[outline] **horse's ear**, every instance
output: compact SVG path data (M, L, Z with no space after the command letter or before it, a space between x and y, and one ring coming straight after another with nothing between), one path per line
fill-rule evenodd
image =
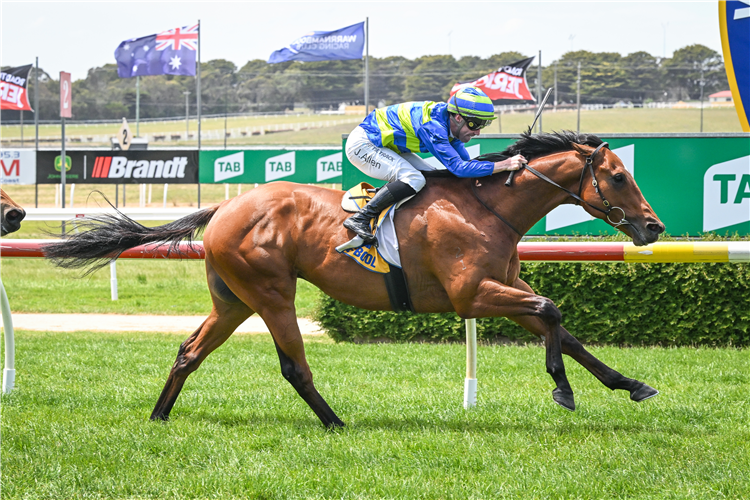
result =
M579 153L584 156L588 156L592 153L594 148L588 146L573 142L571 142L573 149Z

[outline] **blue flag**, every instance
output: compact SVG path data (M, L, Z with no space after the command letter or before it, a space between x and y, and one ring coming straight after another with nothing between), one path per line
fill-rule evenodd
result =
M750 2L744 0L740 1L719 1L720 21L720 29L722 41L725 68L736 111L743 131L750 132Z
M324 32L314 31L295 40L288 46L272 53L267 63L273 64L290 61L299 61L310 62L330 60L346 60L362 58L365 40L364 21L335 31Z
M119 77L126 78L138 76L167 74L172 75L196 76L196 60L199 32L199 24L190 27L177 28L152 35L123 41L115 51Z

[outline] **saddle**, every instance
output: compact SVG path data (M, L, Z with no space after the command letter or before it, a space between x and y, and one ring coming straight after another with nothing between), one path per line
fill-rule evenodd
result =
M364 245L364 240L358 236L336 248L338 252L348 256L370 271L383 274L390 272L390 265L400 266L400 259L398 255L398 244L395 233L395 229L388 231L382 228L385 221L392 222L392 218L395 207L391 205L381 212L378 218L371 221L371 231L378 241L378 245ZM346 192L342 198L341 205L346 212L353 213L357 212L367 204L377 191L372 185L362 182ZM380 247L385 256L378 251Z
M369 271L383 275L393 311L413 311L409 295L405 276L401 268L398 242L395 230L394 217L397 206L392 205L381 212L377 220L371 221L373 235L377 238L378 245L364 245L362 238L358 236L336 248L338 252L347 256ZM342 198L341 205L346 212L355 213L367 204L377 190L372 185L363 182L347 191Z

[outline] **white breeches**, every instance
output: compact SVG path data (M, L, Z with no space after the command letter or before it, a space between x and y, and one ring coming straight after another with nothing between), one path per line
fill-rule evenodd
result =
M346 154L351 163L368 176L389 182L398 180L407 184L418 192L425 186L425 178L419 171L430 171L435 169L416 154L412 153L397 153L387 148L378 147L371 142L363 128L358 125L349 135L345 147Z

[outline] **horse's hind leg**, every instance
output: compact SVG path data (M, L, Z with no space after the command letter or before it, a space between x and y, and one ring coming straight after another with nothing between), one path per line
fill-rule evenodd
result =
M262 317L272 335L280 361L282 375L287 380L314 412L326 427L339 427L344 425L316 389L313 383L313 377L305 356L304 345L297 321L294 303L296 292L296 275L288 270L288 263L285 256L273 253L257 260L263 263L259 266L253 258L231 260L231 273L227 273L225 277L239 298Z
M285 313L276 313L272 316L265 315L264 319L273 336L276 348L280 361L282 376L287 380L327 428L343 427L344 423L340 420L316 389L313 383L313 377L305 356L304 345L298 326L296 315L293 310L291 314Z
M560 336L562 353L570 356L590 372L607 387L612 390L619 389L629 391L631 400L636 401L642 401L658 394L657 390L640 381L628 378L611 368L587 351L579 341L564 328L560 326ZM543 336L544 324L536 318L527 316L509 318L537 336ZM519 279L514 286L518 288L533 293L532 289L526 283Z
M176 360L171 370L165 385L152 413L151 420L167 420L171 410L188 376L197 369L207 356L226 341L240 324L241 324L254 312L241 302L229 303L223 301L215 295L212 289L213 308L209 316L197 330L180 346Z

